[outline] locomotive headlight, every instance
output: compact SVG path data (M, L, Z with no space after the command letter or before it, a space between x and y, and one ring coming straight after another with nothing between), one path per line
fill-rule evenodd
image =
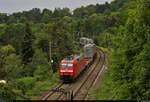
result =
M68 72L73 72L73 70L68 70Z
M60 72L67 72L64 70L60 70Z

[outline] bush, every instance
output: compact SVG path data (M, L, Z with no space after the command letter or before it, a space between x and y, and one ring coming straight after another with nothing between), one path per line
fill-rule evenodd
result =
M22 78L15 81L14 85L16 86L13 86L17 88L16 89L22 90L22 92L25 96L25 93L29 90L31 90L34 86L36 82L36 78L28 77L24 78Z
M34 76L38 78L40 82L42 80L50 79L50 78L52 75L52 70L49 70L51 69L46 66L43 66L39 65L35 71L34 74Z
M36 82L35 86L31 89L33 90L29 90L26 94L26 95L31 96L37 96L48 90L49 90L53 87L57 85L60 81L59 78L59 74L57 73L54 74L50 76L52 77L48 76L47 77L45 80Z
M16 98L16 97L12 95L11 90L6 87L9 85L5 84L0 84L0 100L9 100L7 99L11 100L15 100Z

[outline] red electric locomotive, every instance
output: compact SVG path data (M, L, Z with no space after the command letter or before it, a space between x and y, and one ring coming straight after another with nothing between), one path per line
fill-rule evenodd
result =
M68 58L63 59L60 64L59 69L59 73L60 79L65 81L72 80L76 79L81 72L86 68L87 68L92 60L93 59L89 59L88 57L88 59L83 57L81 54L81 56L77 55L73 55L75 56L72 56Z

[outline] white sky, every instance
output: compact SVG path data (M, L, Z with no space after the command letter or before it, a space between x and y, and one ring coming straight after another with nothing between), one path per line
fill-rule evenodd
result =
M53 10L55 9L53 8L59 8L57 7L62 8L67 7L71 9L72 10L79 7L84 6L91 4L95 4L97 3L102 4L106 2L106 1L109 2L114 1L112 0L0 0L0 13L10 13L17 12L25 10L29 10L33 8L40 8L41 10L45 8L47 8Z

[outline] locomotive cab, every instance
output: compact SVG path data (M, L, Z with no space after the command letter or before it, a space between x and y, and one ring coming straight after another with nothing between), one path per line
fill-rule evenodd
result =
M64 81L71 80L73 79L73 74L74 70L73 72L75 66L75 62L72 60L62 60L60 64L59 71L59 75L61 80L66 80Z

